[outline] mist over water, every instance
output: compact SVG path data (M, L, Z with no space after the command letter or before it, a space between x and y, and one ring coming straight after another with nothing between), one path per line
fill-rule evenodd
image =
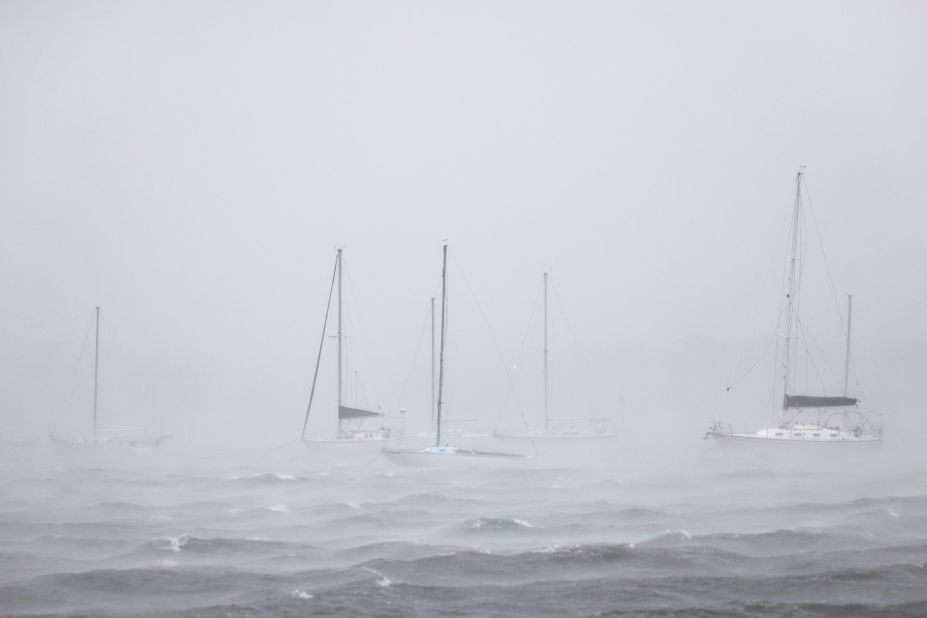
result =
M927 357L927 79L927 3L912 1L653 2L409 1L148 2L4 0L0 3L0 616L927 616L927 418L923 404ZM344 404L397 427L390 446L413 448L434 444L429 302L441 298L441 246L449 246L443 436L454 446L530 456L455 466L400 466L376 444L323 444L337 428L340 381ZM830 444L737 450L702 438L714 421L745 435L778 422L783 394L854 397L886 430L875 448ZM337 375L335 309L327 303L336 248L343 248L343 373ZM791 344L781 345L790 237L802 279ZM603 419L606 434L562 441L544 439L548 416L560 424ZM100 435L171 437L159 445L89 444L95 409ZM790 228L798 170L803 170L803 227ZM319 377L304 443L300 439L316 369ZM847 294L853 294L852 345L847 346ZM801 392L782 393L789 370ZM783 372L782 348L795 354Z
M904 465L880 451L784 460L722 454L705 442L703 448L675 455L612 452L592 469L542 463L487 470L398 467L380 457L363 465L308 465L306 449L298 443L270 450L123 452L88 455L60 452L28 456L3 451L5 462L31 460L28 472L5 464L0 482L0 608L4 615L233 616L343 615L358 616L454 614L463 616L608 615L675 616L922 615L927 609L927 498L921 466Z

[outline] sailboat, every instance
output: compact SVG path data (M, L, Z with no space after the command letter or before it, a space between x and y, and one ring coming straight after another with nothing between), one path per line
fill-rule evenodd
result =
M384 447L383 452L391 460L401 465L443 465L447 464L478 465L481 461L495 466L500 462L522 462L534 459L528 455L495 451L481 450L453 445L442 439L448 437L442 434L442 418L444 407L444 390L445 358L447 335L447 244L443 245L441 315L439 342L439 360L438 383L435 414L435 439L433 445L422 448L398 448Z
M156 446L167 440L171 436L152 436L147 427L101 428L99 421L99 366L101 309L98 305L95 309L94 326L93 402L92 411L92 428L91 435L74 439L57 436L53 430L50 436L52 442L62 444L93 445L114 445L138 447L142 446Z
M790 240L790 253L784 310L785 322L784 344L782 348L781 365L777 358L777 366L782 372L782 397L777 424L759 429L752 433L733 432L729 423L713 422L705 436L721 444L798 445L834 445L853 446L878 445L882 439L882 426L871 421L868 414L861 409L859 398L849 396L850 350L852 319L852 294L848 298L848 304L844 382L842 395L820 395L796 394L799 339L805 327L799 319L799 298L804 256L801 247L803 232L802 178L804 172L800 169L796 176L796 191Z
M545 272L543 278L543 399L544 427L528 430L521 433L506 433L497 428L494 432L494 436L503 440L556 440L560 441L573 440L602 440L615 438L618 434L609 424L611 419L604 417L551 417L550 412L548 321L548 283L549 273Z
M326 309L313 379L301 434L301 440L308 448L316 448L324 444L343 445L369 445L378 451L380 445L394 439L393 430L384 422L386 418L383 413L345 404L344 399L344 348L342 286L343 249L337 249L328 302ZM315 437L307 437L308 423L316 391L323 347L325 341L333 294L337 283L337 390L337 430L334 434Z

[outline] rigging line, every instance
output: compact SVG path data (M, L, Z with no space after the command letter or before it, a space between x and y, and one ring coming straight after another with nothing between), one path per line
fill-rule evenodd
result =
M583 366L583 378L586 388L584 396L588 410L593 410L589 393L595 385L591 381L591 366L582 349L579 345L578 340L573 329L570 321L559 294L557 287L551 282L548 283L553 290L555 299L562 314L573 344Z
M327 324L331 307L331 303L339 264L339 260L336 258L331 281L330 290L325 315L323 322L323 327L317 356L317 360L315 369L308 403L301 434L301 439L304 439L316 387L321 357L326 335Z
M369 466L373 464L381 455L383 455L384 451L382 449L365 465Z
M523 340L516 358L516 366L520 367L522 365L527 353L528 343L532 334L534 331L535 319L539 312L541 298L543 289L543 283L537 285L537 291L529 317L528 326ZM516 374L516 383L521 374Z
M850 362L851 372L853 377L853 381L859 395L862 395L864 390L862 384L859 371L856 364L856 359L851 348L850 353Z
M783 306L780 311L777 321L777 326L768 340L761 354L747 370L747 371L738 378L730 383L724 391L728 392L736 385L748 376L759 364L766 356L773 342L778 340L779 334L779 322L787 306Z
M357 333L354 338L362 343L370 340L365 337L365 332L361 326L362 321L360 308L361 306L356 293L354 283L349 270L344 273L350 303L348 309L345 313L345 322ZM365 351L364 345L359 346L361 351L353 350L352 355L353 366L355 373L359 373L356 368L359 359L361 361L361 367L371 368L374 366L370 361L369 353ZM376 381L374 385L376 392L377 388ZM346 341L349 338L345 336Z
M72 400L74 387L75 379L89 342L90 334L92 332L95 318L95 310L94 310L83 339L77 360L71 375L69 381L66 391L64 405L58 411L53 421L53 427L52 431L53 435L63 412L62 408L70 406Z
M419 354L430 320L430 303L429 305L425 317L419 339L414 352L412 361L405 379L402 385L399 396L399 406L401 409L407 386L416 367Z
M536 322L535 318L539 312L540 305L543 289L543 282L537 285L537 291L531 311L529 315L528 326L519 351L516 357L515 367L521 367L526 356L528 343L534 330L534 326ZM515 374L514 381L516 388L520 380L522 374L520 371ZM499 409L499 414L497 418L497 423L501 421L505 408L504 406ZM527 423L524 428L527 432Z
M493 343L516 406L527 430L528 424L522 408L519 401L516 389L510 374L507 369L506 362L490 325L487 317L462 267L454 255L452 258L460 273L479 311Z
M792 355L792 340L788 339L786 343L791 364L785 368L790 383L793 376L798 381L799 374L798 369L798 356L800 349L802 330L801 332L800 319L801 283L806 262L807 250L807 223L803 207L799 208L797 221L798 229L796 241L798 243L797 254L798 265L794 272L794 283L791 290L792 294L791 299L792 310L788 317L789 323L793 320L799 325L799 329L794 335L794 359ZM791 331L790 325L787 330Z
M370 403L370 399L364 387L364 383L359 374L355 371L355 376L356 386L360 389L360 393L363 398L364 408L368 410L372 408L372 404ZM377 404L378 411L381 409L379 404Z
M777 331L776 346L772 382L772 393L771 400L775 401L779 382L784 376L779 372L785 368L785 359L788 355L791 340L788 336L784 337L785 349L782 349L782 317L790 302L787 298L788 284L790 280L791 264L793 260L792 253L792 243L793 229L799 222L799 213L793 211L787 230L785 246L787 250L783 264L779 298L782 304L777 321ZM789 322L792 318L792 312L785 316ZM786 332L789 329L787 321Z
M808 344L814 345L814 350L823 361L825 368L829 371L834 382L839 382L839 378L833 368L828 361L823 348L811 334L801 320L797 320L800 329L804 336L805 347L809 364L814 368L822 387L825 388L826 382L815 360L811 353L812 349Z
M783 304L780 310L777 320L775 333L774 335L776 344L775 347L775 355L773 365L773 374L771 394L771 400L774 401L776 397L780 375L779 374L781 368L779 363L780 357L781 340L782 336L781 332L782 324L781 326L782 317L786 309L787 305Z
M826 271L832 294L832 297L839 324L843 329L844 325L843 316L837 295L830 265L824 246L821 232L816 220L816 216L807 182L807 180L804 185L812 220L825 266Z

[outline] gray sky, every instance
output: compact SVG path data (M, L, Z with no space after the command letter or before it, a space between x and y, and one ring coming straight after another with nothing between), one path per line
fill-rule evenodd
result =
M802 163L838 294L855 293L857 356L869 399L897 427L923 427L915 407L927 361L927 196L923 175L927 145L927 5L921 2L35 2L2 0L0 18L0 431L45 434L53 425L89 415L88 364L77 359L95 304L104 306L104 414L204 440L294 438L305 406L335 246L344 245L358 367L370 396L394 410L409 370L430 296L437 290L441 240L450 242L452 306L449 404L462 415L494 416L509 396L494 346L464 279L468 280L509 364L521 347L542 271L549 268L589 368L591 406L614 411L621 391L632 427L655 427L670 421L695 437L713 417L763 422L772 410L769 361L726 401L722 387L750 367L774 328L796 169ZM427 357L421 356L401 405L420 416L427 413ZM562 407L578 366L563 352L556 361ZM809 275L807 296L833 312L830 291ZM536 365L515 379L526 392L539 383ZM821 340L841 362L839 333L827 331Z

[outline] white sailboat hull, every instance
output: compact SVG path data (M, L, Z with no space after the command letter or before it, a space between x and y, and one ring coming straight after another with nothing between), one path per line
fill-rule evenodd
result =
M172 436L151 437L147 435L136 435L119 430L109 435L100 435L71 439L51 435L50 439L52 443L60 446L87 447L139 448L148 448L160 446Z
M495 451L485 451L453 447L427 447L418 449L384 448L383 453L389 460L398 465L405 466L426 467L490 468L495 469L512 466L521 466L530 465L535 459L528 455Z
M753 433L739 433L725 430L724 424L717 422L705 436L721 443L736 443L776 445L802 445L806 446L823 445L842 446L881 444L881 432L869 430L865 425L857 425L849 429L839 426L806 422L789 424L763 428Z
M863 437L848 439L833 438L817 439L793 437L767 437L753 433L739 433L709 432L705 437L713 441L712 454L723 459L726 463L737 462L752 465L767 465L793 467L799 469L830 467L842 468L849 464L860 465L862 461L873 461L881 457L883 452L881 439L876 437Z
M839 447L868 447L877 446L882 443L882 439L878 437L820 439L808 438L775 438L744 433L731 433L709 432L706 436L723 445L751 445L766 448L778 448L801 447L812 449L816 448Z

